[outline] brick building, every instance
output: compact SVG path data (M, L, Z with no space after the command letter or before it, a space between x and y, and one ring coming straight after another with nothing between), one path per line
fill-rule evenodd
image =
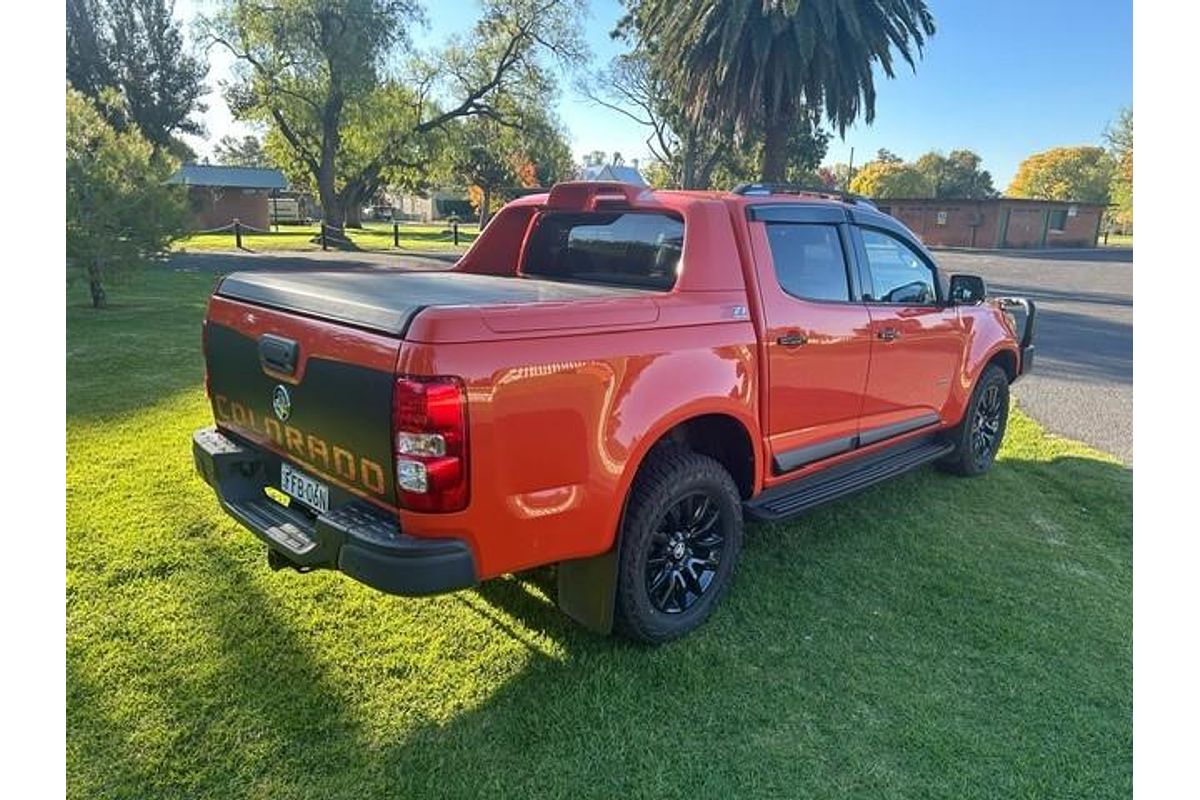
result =
M1105 208L1103 204L1004 198L982 200L882 199L875 201L879 209L899 219L930 246L989 248L1076 247L1092 247L1096 245Z
M187 186L193 227L200 230L222 227L237 219L246 225L266 230L270 224L268 198L286 187L287 181L279 170L273 169L192 164L184 164L169 182Z

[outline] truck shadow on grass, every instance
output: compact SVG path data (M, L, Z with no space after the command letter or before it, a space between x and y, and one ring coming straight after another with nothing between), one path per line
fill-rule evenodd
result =
M535 582L508 578L453 596L425 600L382 597L337 576L269 575L256 548L199 534L182 543L193 565L164 579L187 612L178 627L187 640L157 642L132 630L124 646L173 652L196 669L154 669L139 675L94 675L68 659L69 745L90 773L72 792L80 796L495 797L970 796L1121 796L1130 791L1131 472L1119 465L1072 455L1046 461L1007 459L986 479L963 482L926 469L783 525L751 526L735 587L707 625L683 641L653 649L591 636L558 613ZM107 703L113 679L135 683L173 732L158 749L148 747Z

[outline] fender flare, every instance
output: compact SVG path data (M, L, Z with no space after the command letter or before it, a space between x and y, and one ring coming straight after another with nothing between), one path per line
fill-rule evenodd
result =
M963 361L963 368L958 385L956 389L954 399L960 413L953 424L958 426L969 403L970 397L984 370L1000 353L1005 353L1014 358L1016 364L1020 364L1020 357L1016 347L1006 342L1001 341L994 344L986 350L977 358L969 356Z
M606 635L612 631L622 528L633 483L650 452L671 430L692 419L713 415L730 417L744 428L750 441L754 462L753 491L761 486L764 459L761 437L754 434L759 421L731 399L714 403L712 398L701 398L679 406L659 418L639 440L627 463L617 494L622 499L615 520L611 547L599 555L560 562L557 572L557 598L559 608L578 623L595 632Z

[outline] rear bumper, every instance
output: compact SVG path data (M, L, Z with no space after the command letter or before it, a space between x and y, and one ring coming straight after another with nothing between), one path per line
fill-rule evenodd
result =
M278 459L209 427L193 433L193 457L198 474L213 488L223 509L292 565L302 569L334 568L365 584L388 593L402 595L424 595L450 592L479 584L472 553L466 542L457 539L416 537L404 534L395 518L362 501L349 502L321 515L277 503L263 492L266 487L277 486Z

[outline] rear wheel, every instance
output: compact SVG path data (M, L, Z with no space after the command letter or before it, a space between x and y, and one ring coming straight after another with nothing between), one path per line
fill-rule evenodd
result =
M989 470L1002 443L1006 428L1009 406L1009 383L1006 373L997 365L989 365L983 372L973 392L962 422L949 434L956 448L940 463L944 468L957 474L970 477L983 474Z
M714 459L674 446L652 453L636 478L622 528L614 626L621 635L643 642L658 643L676 638L701 625L728 588L743 539L741 500L730 474Z

